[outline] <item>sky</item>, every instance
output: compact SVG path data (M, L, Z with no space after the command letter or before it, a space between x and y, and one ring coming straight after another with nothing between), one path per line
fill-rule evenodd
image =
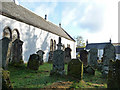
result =
M47 15L47 20L59 26L59 23L61 23L61 27L65 29L73 38L77 36L82 36L84 40L85 43L88 38L88 42L91 43L109 42L109 41L111 37L112 43L118 43L118 1L120 1L120 0L65 0L67 1L63 0L18 0L19 4L33 12L40 16L44 18L46 13Z

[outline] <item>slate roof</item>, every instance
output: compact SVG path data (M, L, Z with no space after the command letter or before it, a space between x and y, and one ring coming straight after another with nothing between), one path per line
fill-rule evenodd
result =
M107 43L90 43L86 45L86 49L96 48L99 49L104 49L107 44L110 44L110 42L105 42ZM113 43L114 46L116 50L116 54L120 54L120 45L116 43L117 44Z
M79 51L84 50L84 48L76 48L76 52L81 52Z
M60 36L75 42L75 40L67 33L61 28L54 24L48 21L47 21L41 17L32 12L25 8L19 5L14 4L16 3L10 2L2 2L2 8L0 8L0 15L2 12L2 15L6 16L13 19L17 20L21 22L23 22L27 24L31 25L44 30Z
M107 43L90 43L86 45L86 49L96 48L99 49L104 49L104 47L108 44L110 44L110 42L105 42Z

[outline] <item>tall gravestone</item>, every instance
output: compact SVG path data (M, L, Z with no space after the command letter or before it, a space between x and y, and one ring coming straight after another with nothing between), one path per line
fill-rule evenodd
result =
M54 51L53 56L53 68L50 73L50 75L58 75L63 76L65 72L64 69L64 51L62 49L61 37L59 37L59 43L57 45L57 50Z
M87 59L88 61L88 52L85 50L81 50L80 53L80 60L84 63L82 64L86 66L88 63Z
M48 63L52 63L53 59L53 51L51 51L49 52Z
M44 64L43 63L43 55L45 54L44 51L40 50L39 50L36 52L39 56L40 65Z
M23 41L19 40L21 39L17 39L13 42L12 43L12 57L11 55L12 59L12 63L21 64L23 63L22 56L22 49Z
M111 44L107 44L104 49L103 56L103 63L102 70L103 76L107 76L109 69L109 64L110 60L115 60L116 56L116 54L115 47Z
M96 68L97 66L97 62L98 50L96 48L92 48L91 50L90 48L89 55L90 55L89 58L89 63L92 67Z
M81 80L83 77L83 64L81 60L77 59L72 59L68 64L68 76L70 76Z
M64 61L65 63L69 63L71 60L71 50L72 52L71 48L67 47L66 49L65 47L65 56Z
M120 88L120 60L115 60L117 61L110 60L109 67L108 77L107 86L109 88Z
M1 60L2 62L2 67L3 69L7 69L7 55L10 41L10 39L6 37L4 37L4 38L0 40L0 45L2 46L0 50L0 55L1 55L0 59L3 59Z

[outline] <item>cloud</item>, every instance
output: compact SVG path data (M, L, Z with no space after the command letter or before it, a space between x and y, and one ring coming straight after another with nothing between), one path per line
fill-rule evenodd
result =
M46 13L49 17L50 13L52 15L53 14L55 9L57 5L57 3L53 2L55 3L47 4L49 3L39 4L39 6L35 8L34 12L39 15L43 17L43 19Z

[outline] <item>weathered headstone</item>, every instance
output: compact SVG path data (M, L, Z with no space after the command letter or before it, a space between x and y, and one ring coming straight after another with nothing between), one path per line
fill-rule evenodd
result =
M49 52L48 63L52 63L53 59L53 51L51 51Z
M34 70L38 70L39 68L40 63L39 62L39 55L35 54L34 54L30 55L30 56L27 66L28 68Z
M43 63L43 55L45 54L44 51L40 50L39 50L36 52L39 56L40 65L44 64Z
M84 67L84 73L85 73L89 75L95 75L95 70L92 66L88 65Z
M77 59L72 59L68 64L68 76L70 76L81 80L83 77L83 64L81 60Z
M108 76L107 87L110 88L120 88L120 60L113 61L111 60L109 64L109 69Z
M22 49L23 41L19 40L21 39L17 39L13 42L12 43L12 48L11 52L12 62L13 63L17 65L19 64L23 64L22 55Z
M110 60L115 60L116 55L115 51L116 53L115 48L112 44L109 44L105 46L103 54L103 61L102 72L103 76L105 76L106 77L108 73L109 69L109 64Z
M6 37L4 37L4 38L0 40L0 44L2 47L0 50L0 55L1 55L0 59L3 59L2 60L2 67L3 69L7 69L7 55L10 41L10 39ZM1 58L1 57L2 57L3 58Z
M13 87L10 80L10 75L9 71L6 70L2 70L2 90L6 90L13 89Z
M82 64L86 66L88 63L87 59L88 61L88 52L85 50L81 50L80 53L80 60L84 63Z
M72 50L68 47L66 48L65 49L65 56L64 61L65 63L69 63L71 60L71 52Z
M64 51L60 49L62 48L61 38L59 36L59 43L57 45L58 49L57 47L57 50L54 51L53 56L53 68L50 73L50 75L58 75L63 76L65 72L64 69Z
M90 65L95 68L97 68L97 60L98 50L96 48L92 48L91 50L90 48L89 55L90 55L89 58L90 62L89 60L89 65Z

